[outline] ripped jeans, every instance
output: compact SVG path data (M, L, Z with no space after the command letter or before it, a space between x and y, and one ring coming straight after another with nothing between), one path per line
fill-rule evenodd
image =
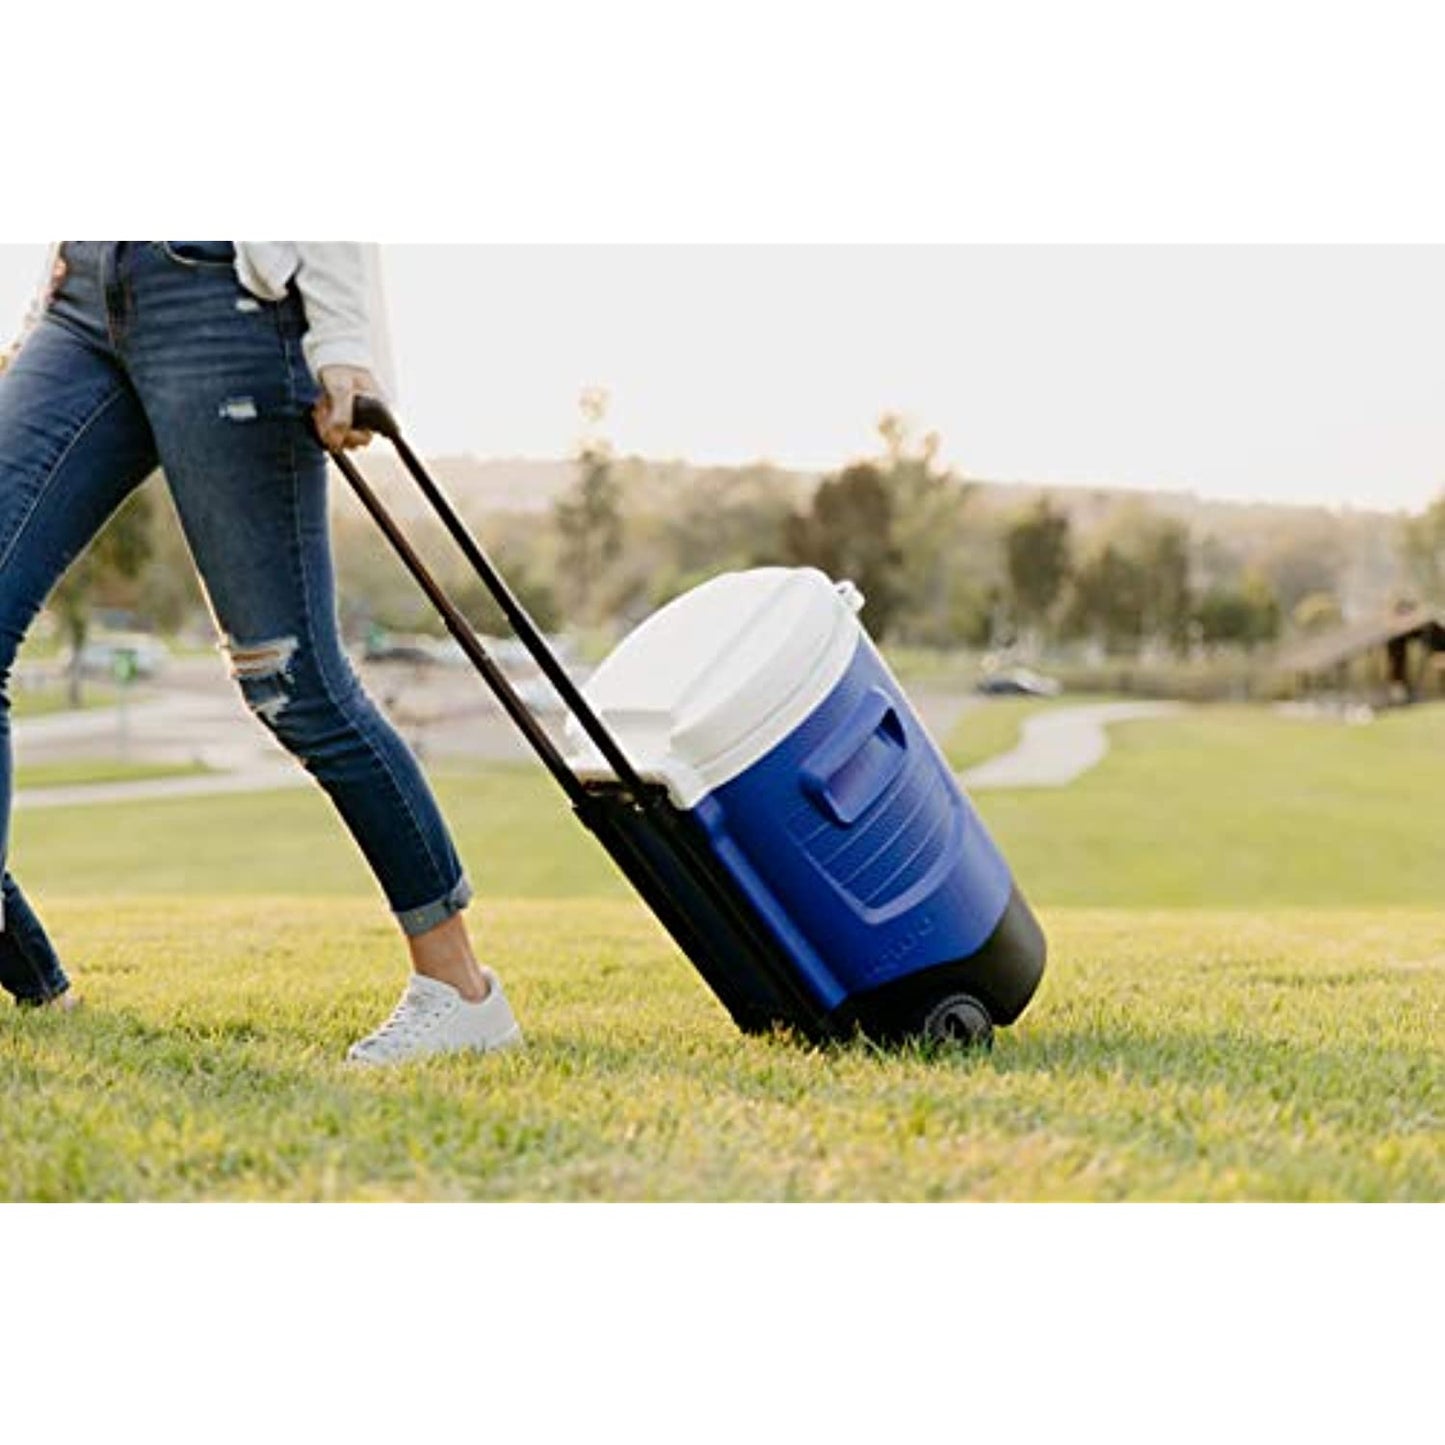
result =
M300 352L306 317L296 292L276 303L255 298L236 280L230 242L69 242L62 250L67 269L41 319L0 381L0 863L7 859L12 773L8 680L20 641L54 584L127 496L160 464L242 695L252 711L322 785L358 844L406 934L422 934L466 906L471 893L448 831L416 759L362 689L340 645L328 527L326 458L308 419L319 390ZM69 982L44 929L6 866L3 876L0 984L21 1002L43 1002L64 992Z

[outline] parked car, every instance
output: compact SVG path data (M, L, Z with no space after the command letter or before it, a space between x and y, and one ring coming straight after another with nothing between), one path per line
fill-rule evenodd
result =
M437 661L430 642L420 642L404 639L389 639L367 646L364 655L365 661L372 663L402 663L415 666L429 666Z
M426 634L408 634L378 630L367 637L363 650L363 660L368 663L396 663L419 667L440 665L449 661L448 649L461 655L450 638L440 639Z
M1056 697L1062 692L1062 685L1056 680L1021 667L992 673L979 680L976 690L981 694L994 696Z

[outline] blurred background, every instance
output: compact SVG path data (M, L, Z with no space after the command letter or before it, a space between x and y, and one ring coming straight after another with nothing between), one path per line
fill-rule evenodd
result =
M901 672L923 690L950 696L1087 694L1282 703L1362 722L1380 708L1445 696L1445 358L1445 291L1439 247L1142 246L541 246L389 245L379 248L396 402L415 443L581 676L626 629L679 592L724 568L806 563L855 580L868 599L863 618ZM45 757L93 758L100 747L137 765L232 769L267 749L227 693L202 600L159 477L151 480L61 586L26 646L14 688L32 715L184 693L190 700L111 723L52 727ZM421 749L509 753L510 735L474 726L490 710L434 616L342 486L333 499L343 627L354 656ZM364 460L484 634L501 621L420 512L394 460L378 445ZM18 323L46 261L40 243L0 245L0 325ZM551 697L505 643L500 654L540 709Z
M1057 685L1161 696L1330 699L1363 708L1441 693L1436 608L1445 600L1445 360L1445 283L1436 247L381 246L396 402L413 437L543 622L586 660L671 596L720 569L784 562L850 575L867 594L866 622L901 665L1010 688L1038 672ZM75 703L86 678L122 668L106 638L119 633L140 675L157 675L169 651L210 641L210 628L159 480L153 480L59 592L31 643L19 688L65 685ZM361 656L419 666L448 661L438 624L346 495L335 503L344 629ZM0 319L18 322L45 262L46 246L0 246ZM393 462L376 447L367 459L387 495L430 538ZM484 632L498 619L444 555L437 555Z

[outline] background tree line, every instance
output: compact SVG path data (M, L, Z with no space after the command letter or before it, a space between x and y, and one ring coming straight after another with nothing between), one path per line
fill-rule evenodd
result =
M810 565L854 581L868 598L863 619L884 643L940 649L1015 649L1029 656L1178 657L1253 651L1289 636L1335 626L1347 615L1408 596L1445 604L1445 495L1419 516L1401 519L1333 514L1321 509L1249 508L1098 491L1001 487L965 477L942 463L938 434L918 434L896 413L879 420L875 452L816 479L767 464L707 468L617 456L606 438L606 394L586 392L570 480L542 506L477 508L462 490L453 495L542 626L591 632L600 646L680 592L721 570L759 565ZM205 609L169 501L155 478L114 518L100 544L75 566L50 603L71 644L83 642L93 607L120 609L160 632L206 631ZM385 630L440 634L440 624L372 527L339 490L334 513L341 621L353 641ZM503 631L500 616L427 515L412 513L408 527L480 631Z

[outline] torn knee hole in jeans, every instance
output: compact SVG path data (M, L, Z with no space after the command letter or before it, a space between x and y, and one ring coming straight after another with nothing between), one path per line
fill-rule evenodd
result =
M293 635L277 639L253 643L241 643L229 638L224 645L230 659L233 678L237 681L249 707L266 721L274 723L288 703L292 664L299 643Z

